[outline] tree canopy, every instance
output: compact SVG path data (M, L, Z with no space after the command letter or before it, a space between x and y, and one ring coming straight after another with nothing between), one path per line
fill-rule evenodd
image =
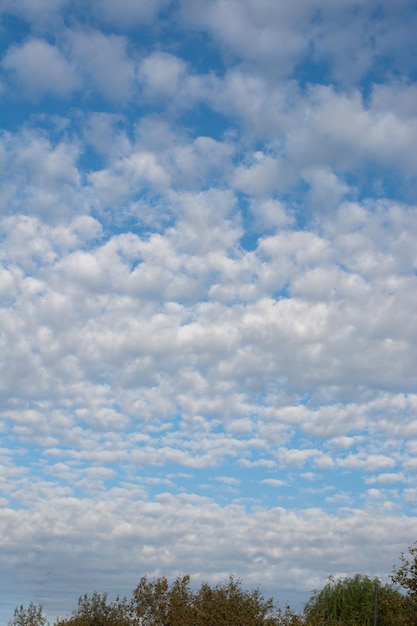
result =
M22 605L15 608L14 612L13 619L9 621L9 626L46 626L48 622L46 617L43 612L43 609L42 605L37 605L31 602L27 608Z
M376 603L378 626L399 626L408 624L408 617L403 595L390 584L382 585L380 579L357 574L353 577L338 578L330 577L321 591L316 591L310 599L305 608L305 617L309 626L317 626L324 623L328 625L359 626L371 626L374 622L374 608Z
M106 593L101 594L96 591L90 596L87 593L79 597L77 605L70 617L58 620L54 626L130 626L130 610L126 598L121 599L118 595L115 600L110 602Z
M405 591L407 599L407 609L410 617L410 622L417 625L417 541L414 545L409 547L409 555L407 556L403 553L400 554L400 566L394 566L394 570L390 580Z
M170 585L165 577L153 580L143 577L134 591L131 606L133 623L143 626L282 626L292 623L296 625L295 616L289 609L283 614L271 598L264 598L258 589L247 591L243 589L240 580L230 577L227 582L213 586L204 582L196 593L191 590L189 576L179 577Z

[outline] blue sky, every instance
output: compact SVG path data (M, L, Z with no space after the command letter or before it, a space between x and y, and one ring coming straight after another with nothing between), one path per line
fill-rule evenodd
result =
M362 573L386 579L398 557L416 539L417 367L417 212L416 208L417 132L417 9L412 0L292 0L90 0L1 0L0 77L1 248L0 499L1 622L6 623L18 603L41 602L50 618L69 613L81 593L94 591L129 594L141 576L191 574L193 583L222 581L230 574L298 609L329 576Z

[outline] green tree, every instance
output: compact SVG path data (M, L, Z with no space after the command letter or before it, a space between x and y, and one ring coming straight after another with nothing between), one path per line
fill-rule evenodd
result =
M403 596L391 585L382 585L379 579L357 574L352 578L336 579L332 576L321 591L316 591L310 599L305 608L306 623L310 626L317 626L322 624L348 626L373 626L375 587L377 591L377 619L378 626L402 626L407 624L407 617Z
M79 597L76 609L72 612L71 616L57 621L55 626L131 626L130 613L130 608L127 602L126 598L121 599L118 595L113 602L108 602L108 594L105 593L101 594L95 591L91 596L85 594Z
M42 605L36 605L32 601L26 609L23 605L15 608L14 613L13 619L9 622L9 626L45 626L49 623L43 613L43 609Z

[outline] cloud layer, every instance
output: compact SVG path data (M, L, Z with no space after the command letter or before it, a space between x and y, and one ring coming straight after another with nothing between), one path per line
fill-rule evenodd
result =
M363 573L387 578L399 553L415 540L417 423L417 332L417 269L415 28L417 17L413 2L370 2L358 7L351 2L208 1L119 2L116 15L113 3L39 2L2 2L1 29L8 33L1 52L1 105L5 122L0 137L1 194L0 303L1 560L8 573L4 586L4 621L21 602L42 602L51 617L69 612L79 594L93 590L129 593L142 575L190 573L195 582L223 580L231 573L298 609L329 575Z

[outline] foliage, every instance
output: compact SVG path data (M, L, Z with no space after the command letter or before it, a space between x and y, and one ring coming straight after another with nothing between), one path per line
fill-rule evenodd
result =
M394 566L394 571L391 577L392 582L400 587L406 592L407 596L406 606L409 616L409 620L413 625L417 623L417 541L414 545L409 547L409 555L407 558L402 552L400 556L400 565L398 568Z
M306 621L309 626L317 626L325 623L329 625L358 626L372 626L374 619L375 587L377 591L377 619L378 626L398 626L407 624L407 614L403 596L394 588L390 585L381 585L380 579L374 579L357 574L352 578L337 579L330 577L327 583L321 591L316 591L310 599L305 608Z
M201 585L200 590L196 593L195 602L198 624L202 626L226 626L230 624L237 626L256 626L260 625L271 626L277 624L274 609L273 599L265 599L257 588L250 592L243 590L240 581L230 577L227 583L217 585L213 588L206 584Z
M140 626L298 626L295 615L288 608L284 614L276 608L272 599L265 599L258 589L247 591L242 588L241 581L230 577L227 582L213 587L204 582L196 593L190 589L190 576L178 577L171 586L164 576L153 581L143 577L134 591L131 606L134 623Z
M391 576L392 581L396 584L405 589L408 595L415 598L417 601L417 541L414 545L409 547L409 554L411 558L406 558L403 552L400 556L401 565L398 569L394 566L394 572Z
M378 589L378 626L416 626L416 621L412 619L407 601L407 600L398 590L398 589L389 585L387 585Z
M48 623L46 618L43 613L43 609L42 605L37 605L31 602L27 608L22 605L14 610L14 615L13 619L9 622L9 626L46 626Z
M131 605L131 610L137 625L144 626L176 626L192 624L194 616L193 594L190 588L190 576L178 577L170 587L167 578L163 577L150 581L145 575L134 590Z
M113 602L108 602L106 593L101 594L95 591L91 597L86 594L79 597L77 607L69 618L62 619L56 622L55 626L128 626L131 624L129 606L125 598L121 599L117 596Z

